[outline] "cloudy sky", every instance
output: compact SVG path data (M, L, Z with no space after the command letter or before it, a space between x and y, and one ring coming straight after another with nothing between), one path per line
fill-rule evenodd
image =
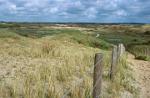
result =
M37 22L135 22L150 23L150 0L0 0L0 21L18 21Z

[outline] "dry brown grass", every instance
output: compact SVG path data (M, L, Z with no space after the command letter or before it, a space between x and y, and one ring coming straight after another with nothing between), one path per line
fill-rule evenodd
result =
M71 98L78 97L83 98L86 94L88 89L91 88L92 81L92 78L90 74L91 70L89 68L92 66L93 62L94 54L101 50L92 48L85 47L82 45L77 44L64 41L52 40L44 38L37 40L39 39L30 39L22 38L21 40L17 40L8 38L9 39L0 39L1 46L0 51L0 65L1 69L0 74L0 89L0 97L5 98L13 97L16 98L24 97L25 98L60 98L64 95L66 91L70 90L70 94L65 96L70 96ZM77 87L76 88L76 83L80 82L81 80L81 86ZM85 73L89 70L90 70L89 73Z
M104 95L103 93L104 98L113 98L110 95L118 96L118 94L122 84L117 82L112 85L108 78L108 73L110 66L110 51L106 51L95 48L88 47L81 44L75 43L70 39L63 37L65 38L58 39L50 37L35 39L20 37L19 39L9 38L1 38L0 41L0 79L0 98L57 98L91 98L92 89L93 61L95 53L100 52L104 53L104 76L103 74L104 80ZM118 80L120 81L120 76L118 76ZM124 63L123 61L123 65L125 65ZM125 69L121 69L124 71Z

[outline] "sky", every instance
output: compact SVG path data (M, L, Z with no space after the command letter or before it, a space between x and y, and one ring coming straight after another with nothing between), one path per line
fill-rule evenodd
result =
M138 23L150 23L150 0L0 0L0 21L6 21L27 22L87 22L108 23L122 23L127 22L127 23L131 22Z

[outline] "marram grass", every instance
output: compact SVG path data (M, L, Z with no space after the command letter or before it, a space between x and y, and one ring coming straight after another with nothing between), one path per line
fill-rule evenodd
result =
M125 61L121 61L119 71L117 76L118 82L111 83L108 76L110 65L110 60L111 56L110 51L105 51L95 48L88 47L81 44L76 43L68 38L56 39L51 38L47 37L43 38L35 39L20 37L20 39L10 38L1 38L0 41L1 46L0 47L0 69L1 67L0 76L0 98L92 98L92 91L93 87L92 87L94 59L95 54L100 52L104 54L104 75L103 73L104 80L103 87L104 85L103 98L112 98L111 95L115 98L119 98L119 92L121 88L129 89L130 92L133 92L130 89L130 84L124 85L124 78L128 75L123 73L127 70Z

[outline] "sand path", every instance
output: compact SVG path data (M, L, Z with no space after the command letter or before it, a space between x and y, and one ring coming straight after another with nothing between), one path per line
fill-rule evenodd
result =
M128 54L128 62L132 64L131 68L132 67L135 78L140 88L140 98L150 98L150 62L141 60L136 60L134 56L132 54Z

